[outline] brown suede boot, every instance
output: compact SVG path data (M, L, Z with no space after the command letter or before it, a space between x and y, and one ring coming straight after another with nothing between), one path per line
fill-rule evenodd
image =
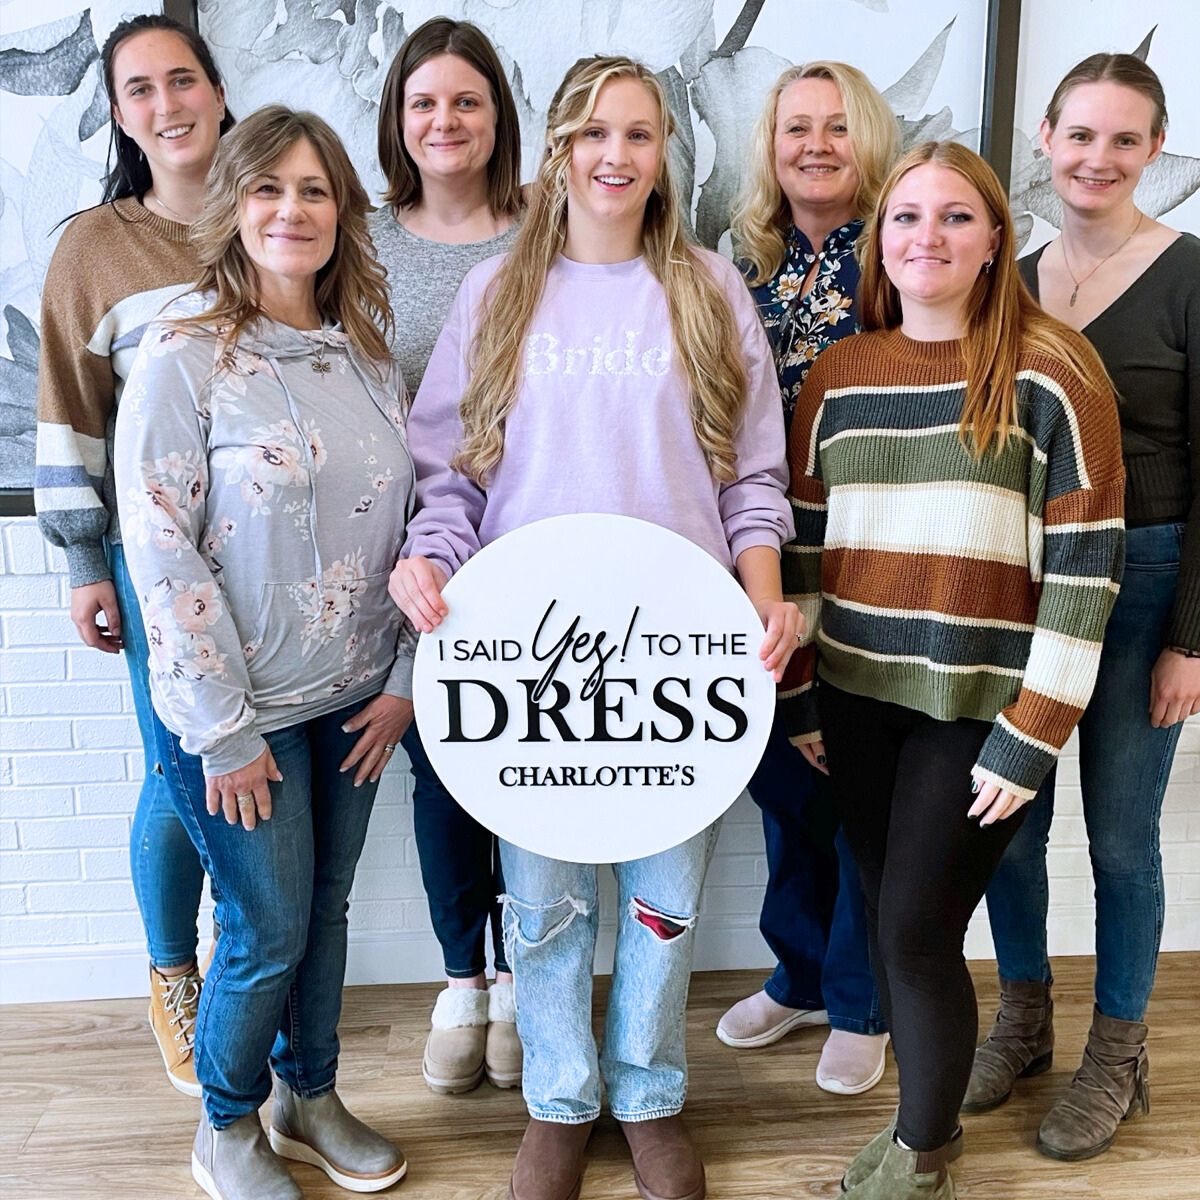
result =
M509 1187L509 1200L578 1200L583 1176L585 1147L595 1122L591 1121L580 1124L566 1124L546 1122L531 1118L517 1155Z
M1147 1025L1111 1018L1094 1009L1093 1020L1081 1065L1065 1095L1049 1111L1039 1127L1037 1150L1050 1157L1067 1161L1087 1159L1105 1151L1111 1144L1122 1120L1149 1112L1148 1059L1146 1048Z
M677 1115L636 1122L617 1121L632 1152L636 1187L643 1200L702 1200L706 1192L704 1167L694 1144L681 1117Z
M1000 978L1000 1007L988 1038L977 1048L968 1087L960 1111L966 1114L986 1112L1008 1101L1016 1078L1035 1076L1050 1069L1053 1057L1053 1003L1048 985L1041 982L1012 981Z
M914 1151L903 1148L892 1138L888 1138L880 1164L874 1172L844 1193L844 1200L955 1200L954 1184L947 1168L949 1145L930 1151Z

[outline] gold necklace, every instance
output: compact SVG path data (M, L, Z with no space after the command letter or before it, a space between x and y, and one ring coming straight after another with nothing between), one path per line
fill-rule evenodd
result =
M1124 248L1138 231L1144 218L1144 213L1139 212L1137 221L1130 233L1114 250L1104 257L1089 271L1080 279L1076 279L1067 255L1065 234L1061 235L1062 251L1065 267L1074 285L1069 301L1069 307L1075 307L1080 287L1102 266Z
M178 222L185 225L189 225L192 223L168 205L155 192L147 192L145 197L155 201L153 202L169 214Z

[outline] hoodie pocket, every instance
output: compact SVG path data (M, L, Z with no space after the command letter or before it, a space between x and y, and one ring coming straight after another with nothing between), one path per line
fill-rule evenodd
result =
M383 678L392 665L401 616L387 593L388 572L328 579L324 582L272 583L261 585L255 634L244 648L256 705L266 707L314 703L352 690L377 677Z

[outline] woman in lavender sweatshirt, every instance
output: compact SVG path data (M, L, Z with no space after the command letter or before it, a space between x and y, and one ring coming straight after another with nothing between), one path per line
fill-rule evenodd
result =
M407 429L418 473L419 511L389 586L394 599L421 631L431 632L448 610L439 593L450 575L482 546L531 521L581 510L650 519L687 537L738 574L764 623L764 664L778 678L798 638L800 613L782 600L778 548L793 532L785 496L784 434L772 356L749 296L732 263L686 243L666 153L672 120L658 81L643 67L625 58L590 58L571 68L551 104L544 157L524 225L511 255L482 263L467 275L427 368ZM665 852L614 867L623 903L603 1051L598 1057L591 1031L591 970L597 923L597 867L551 860L502 842L505 940L516 980L519 1032L526 1051L524 1093L531 1117L515 1166L509 1194L517 1200L567 1200L578 1195L585 1143L600 1109L601 1082L632 1151L636 1182L643 1197L696 1200L704 1194L704 1169L680 1119L687 1077L683 1030L696 909L716 827Z

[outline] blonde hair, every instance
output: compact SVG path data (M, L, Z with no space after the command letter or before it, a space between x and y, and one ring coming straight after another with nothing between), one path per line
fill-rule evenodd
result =
M773 277L784 261L786 249L785 234L792 222L790 206L779 184L775 164L776 115L780 96L789 85L803 79L824 79L836 85L846 112L849 142L859 182L853 201L856 216L865 217L872 209L882 183L902 148L898 121L886 101L862 71L842 62L820 60L791 67L780 75L768 93L753 132L747 178L732 212L731 227L738 253L751 265L750 284L758 285Z
M688 381L693 429L713 477L724 482L736 478L734 441L748 382L740 339L728 300L684 233L677 189L670 172L667 144L674 125L661 85L646 67L628 58L598 56L579 60L569 69L550 105L546 135L546 152L533 187L526 218L512 252L489 285L483 316L471 348L471 379L459 406L465 438L451 466L483 485L502 457L506 420L516 400L526 335L543 293L548 272L566 242L568 179L575 137L590 120L601 88L614 78L640 81L658 102L660 161L643 220L643 252L648 266L665 291L675 347Z
M218 326L226 344L233 345L244 327L260 315L257 272L239 236L239 221L250 182L274 166L303 138L312 146L328 176L337 208L337 230L333 254L316 274L315 299L320 314L341 323L351 344L367 358L380 363L390 357L387 337L393 325L384 269L377 261L365 222L370 203L342 144L330 126L317 115L273 103L254 112L222 138L208 177L202 215L191 227L191 238L203 266L195 290L216 292L210 308L176 324Z
M999 229L999 242L989 269L981 270L964 304L964 357L966 361L966 395L958 433L977 459L992 445L998 455L1018 423L1016 380L1020 355L1033 351L1061 361L1088 390L1105 391L1111 388L1106 370L1091 344L1080 334L1042 310L1022 282L1016 264L1015 234L1006 193L992 168L979 155L957 143L928 141L913 148L900 159L883 185L866 228L858 302L863 330L894 329L902 324L901 297L882 265L882 226L890 196L901 179L912 170L930 162L957 172L973 186L983 201L989 226Z

